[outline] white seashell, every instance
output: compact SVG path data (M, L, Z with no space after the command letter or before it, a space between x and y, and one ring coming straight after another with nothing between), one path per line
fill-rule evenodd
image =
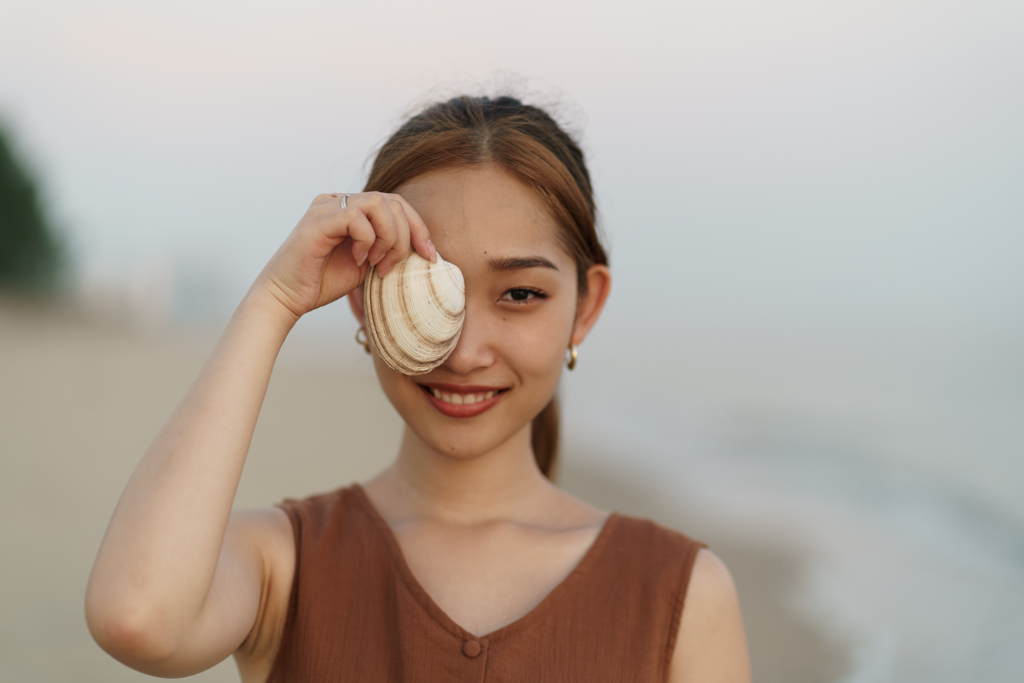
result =
M364 303L368 335L375 351L389 367L405 375L422 375L441 365L453 351L459 338L465 313L465 285L461 270L437 256L436 264L413 252L383 278L376 276L374 266L368 269L364 286Z

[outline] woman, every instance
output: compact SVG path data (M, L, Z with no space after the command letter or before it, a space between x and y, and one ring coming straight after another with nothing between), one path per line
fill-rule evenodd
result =
M558 422L554 396L562 368L596 322L610 290L610 275L597 234L590 181L579 148L545 112L510 98L460 98L432 106L406 123L380 150L364 193L319 195L249 290L197 380L142 459L117 506L90 578L86 601L89 626L98 643L120 661L153 675L178 676L199 672L234 654L244 681L627 680L748 681L745 635L731 578L719 560L699 544L649 522L605 514L550 484ZM401 376L373 355L381 386L407 426L394 464L366 484L256 512L231 512L233 498L276 355L291 328L304 313L347 295L356 319L365 323L360 287L371 264L384 276L412 250L433 261L438 250L464 273L467 295L465 323L457 347L443 365L421 377Z

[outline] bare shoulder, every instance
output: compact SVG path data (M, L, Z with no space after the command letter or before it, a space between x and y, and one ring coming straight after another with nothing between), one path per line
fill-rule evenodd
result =
M704 683L749 683L751 678L746 638L736 588L728 568L715 554L703 548L696 558L686 595L679 631L671 664L669 680L673 683L687 683L693 681Z
M238 511L233 513L228 529L229 542L243 544L258 555L257 560L262 565L263 577L259 609L251 630L234 655L244 681L264 681L269 674L281 642L284 625L287 614L296 565L295 544L291 523L286 513L278 507Z

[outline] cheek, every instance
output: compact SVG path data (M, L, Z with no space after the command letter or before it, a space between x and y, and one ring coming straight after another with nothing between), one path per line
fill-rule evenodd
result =
M526 324L510 321L505 327L504 339L507 355L524 374L535 375L548 375L559 370L563 363L572 329L571 320L571 311L553 311L554 315L537 316Z
M402 414L403 405L407 403L409 399L416 396L420 389L406 377L389 368L375 353L373 361L376 374L380 385L385 395L395 408Z

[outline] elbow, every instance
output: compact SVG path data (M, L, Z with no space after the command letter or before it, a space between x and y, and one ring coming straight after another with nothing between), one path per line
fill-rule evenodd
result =
M175 653L175 640L167 627L167 620L161 617L158 611L147 608L139 602L103 600L96 597L91 590L86 597L86 620L90 633L99 646L117 660L133 668L148 673L156 673Z

